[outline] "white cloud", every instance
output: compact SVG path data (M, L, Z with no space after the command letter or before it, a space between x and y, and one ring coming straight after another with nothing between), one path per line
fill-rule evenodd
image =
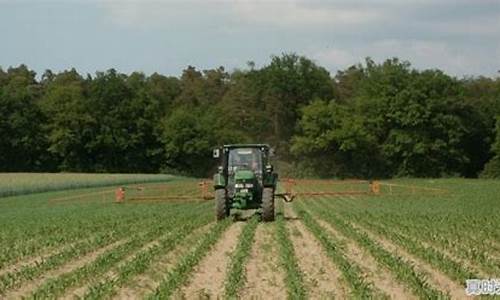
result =
M451 35L474 36L474 37L481 36L497 38L497 40L500 36L500 3L499 6L499 13L486 16L478 15L468 18L458 18L441 20L430 22L420 22L419 25L422 31L438 32Z
M496 50L496 57L481 55L477 48L455 47L443 41L419 40L406 40L386 39L364 44L362 48L355 45L335 48L310 50L306 55L310 55L321 65L323 65L333 71L346 68L351 65L364 62L365 57L369 56L379 62L392 57L397 57L402 60L407 60L411 62L413 67L420 69L439 68L453 75L461 76L465 74L477 74L494 75L496 68L500 69L499 65L494 66L496 62L500 61L500 44Z
M359 58L353 52L346 49L342 49L333 47L335 48L330 48L318 50L313 50L308 54L320 64L327 67L331 69L341 69L359 62L361 62Z
M302 27L333 26L353 25L370 23L382 19L381 11L369 7L363 8L350 5L318 4L312 5L306 1L216 1L212 0L200 1L184 1L184 2L164 0L165 1L107 1L104 6L112 21L120 25L144 27L153 26L167 26L174 20L181 22L196 22L198 18L207 19L211 18L215 21L221 21L220 18L233 24L272 26L292 28Z
M198 41L201 36L208 34L219 38L215 41L211 39L203 40L207 47L212 42L226 45L234 52L220 53L227 62L241 59L237 54L244 46L246 55L270 56L287 50L302 53L313 58L333 71L345 68L353 64L363 62L365 57L369 56L379 61L391 57L397 57L409 61L417 68L439 68L456 75L471 74L494 74L500 67L493 65L500 60L500 47L494 39L500 37L500 13L487 9L494 1L477 1L486 5L479 10L468 11L472 6L468 0L419 0L402 1L392 0L369 1L355 0L322 1L256 0L197 0L175 1L167 0L145 1L107 1L104 6L112 23L134 29L144 29L155 28L176 30L178 35L168 36L183 42L188 39Z
M116 1L104 3L104 9L109 15L110 21L119 25L134 28L142 28L159 27L163 28L171 26L179 27L185 24L196 24L199 19L205 15L215 18L225 11L217 9L220 3L215 3L207 2L199 3L187 1L185 2L180 2L162 1L154 2L144 1L145 2L132 1L122 2Z
M292 1L260 2L241 1L233 3L232 8L238 18L251 23L270 25L274 25L282 27L317 26L351 25L371 23L381 18L380 11L374 10L367 8L358 8L335 5L321 5L311 6L304 2Z

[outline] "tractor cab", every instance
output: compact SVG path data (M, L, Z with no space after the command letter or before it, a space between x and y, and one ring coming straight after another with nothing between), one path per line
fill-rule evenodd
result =
M270 221L274 220L274 195L277 178L277 174L273 173L273 168L269 161L272 151L268 145L262 144L239 144L235 145L225 145L222 147L214 150L214 158L219 159L220 164L217 174L214 175L214 183L217 219L220 220L230 215L231 211L238 211L250 209L256 209L262 211L263 221Z
M261 174L262 168L262 154L260 149L256 148L233 148L228 150L228 169L230 173L234 173L238 170L251 170Z

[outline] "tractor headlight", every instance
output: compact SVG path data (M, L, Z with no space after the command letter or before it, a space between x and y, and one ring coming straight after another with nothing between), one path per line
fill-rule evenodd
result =
M245 188L253 188L254 184L253 186L253 183L247 183L246 185L245 183Z
M244 188L244 184L242 183L235 183L235 188Z

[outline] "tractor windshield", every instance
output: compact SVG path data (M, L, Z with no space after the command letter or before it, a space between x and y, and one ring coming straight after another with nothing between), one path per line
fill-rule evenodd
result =
M235 149L230 149L228 163L228 167L230 172L234 172L239 169L244 169L251 170L257 173L262 170L262 160L261 153L260 149L256 148L237 148Z

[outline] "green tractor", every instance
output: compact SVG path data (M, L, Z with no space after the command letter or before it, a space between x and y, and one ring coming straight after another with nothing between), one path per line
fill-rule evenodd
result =
M213 153L214 158L219 159L220 163L218 171L214 176L214 183L216 207L216 216L217 220L222 220L234 213L238 214L245 210L255 209L260 210L263 222L273 221L275 217L274 200L277 181L277 174L273 172L273 166L269 163L269 159L272 154L272 149L267 144L234 144L232 145L225 145L221 148L215 149Z

